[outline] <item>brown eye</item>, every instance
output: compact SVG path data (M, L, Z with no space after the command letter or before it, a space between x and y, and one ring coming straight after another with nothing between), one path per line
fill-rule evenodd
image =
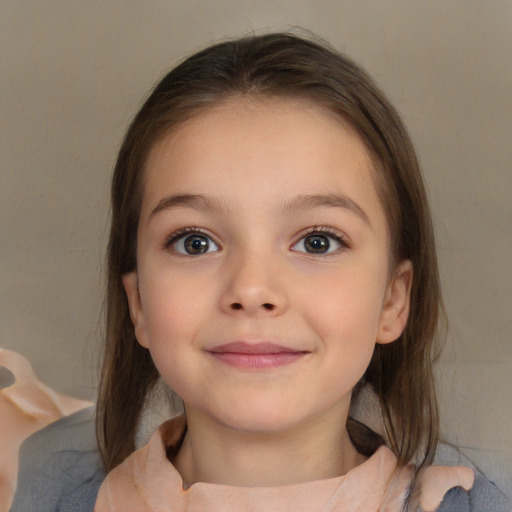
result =
M192 255L201 255L206 253L218 251L219 247L206 235L196 233L181 237L172 244L172 248L177 252L181 254Z
M292 246L292 250L312 254L328 254L346 246L346 245L342 237L330 233L314 232L303 237L296 243Z
M328 237L324 235L309 235L304 240L304 246L307 252L314 253L324 253L328 252L331 244Z
M189 236L184 239L184 248L188 254L202 254L208 251L209 247L209 243L207 237L198 235L192 235L194 236Z

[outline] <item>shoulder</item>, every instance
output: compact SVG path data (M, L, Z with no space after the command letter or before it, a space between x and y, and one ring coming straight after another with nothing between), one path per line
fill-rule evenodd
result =
M512 512L512 504L507 496L512 489L510 479L510 467L499 463L494 453L492 464L487 464L487 469L492 471L493 477L487 478L471 459L457 447L449 443L439 443L434 464L451 466L460 465L471 467L475 475L475 480L470 490L466 491L461 487L456 487L447 492L439 510L443 512L461 511L482 512ZM492 480L497 479L498 486Z
M500 491L497 486L488 480L482 475L477 473L472 487L468 492L461 487L456 487L449 490L446 494L441 504L437 510L439 512L512 512L512 505L503 492Z
M186 427L186 420L184 416L178 416L162 424L155 432L147 444L130 455L119 465L108 473L99 490L95 508L96 512L143 511L162 510L162 503L180 503L183 497L183 483L178 472L168 458L168 448L175 442L181 439ZM186 506L175 507L184 510Z
M33 512L92 512L99 487L104 477L99 454L96 444L94 429L94 408L90 407L55 422L32 435L23 443L20 452L20 464L17 488L12 506L11 512L29 511Z

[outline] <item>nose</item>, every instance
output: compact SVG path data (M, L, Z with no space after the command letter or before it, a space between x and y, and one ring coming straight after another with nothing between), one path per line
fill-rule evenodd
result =
M269 316L282 314L288 306L288 299L283 281L283 273L271 259L255 254L245 254L226 262L227 269L227 276L220 301L222 310L229 314L245 314L253 316Z

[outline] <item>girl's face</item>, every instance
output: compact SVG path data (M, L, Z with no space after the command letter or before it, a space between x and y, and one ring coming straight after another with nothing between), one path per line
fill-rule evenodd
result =
M153 147L145 168L145 186L138 232L137 271L123 276L138 341L149 350L158 369L167 384L181 396L187 409L193 409L224 426L251 431L276 431L297 426L326 414L347 414L352 389L365 372L376 344L394 341L402 333L407 317L411 270L408 262L389 280L389 237L385 214L372 178L372 164L364 145L351 130L306 101L234 99L188 121Z

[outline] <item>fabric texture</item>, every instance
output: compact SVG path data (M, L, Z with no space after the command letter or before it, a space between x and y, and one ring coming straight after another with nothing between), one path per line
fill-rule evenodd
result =
M114 510L118 512L155 511L162 512L182 510L180 502L155 503L156 508L151 508L144 503L143 508L135 508L136 500L156 500L166 490L157 488L153 496L153 479L155 470L159 479L169 476L175 485L172 493L192 496L191 491L199 490L199 501L197 505L189 500L187 512L242 511L246 512L262 510L269 512L273 510L298 512L302 510L315 511L365 511L357 502L346 508L335 502L350 487L355 494L358 485L363 495L368 494L368 485L366 475L373 475L374 485L373 494L383 488L381 483L394 465L394 455L383 447L366 463L352 471L350 486L340 485L344 477L317 482L287 486L288 490L279 487L248 489L208 484L196 484L186 491L182 490L181 478L165 456L166 446L180 437L180 427L169 427L163 438L160 429L147 446L138 451L123 463L118 471L123 473L122 485L133 486L135 481L142 483L142 494L136 489L140 496L128 501L125 506L107 504L105 509L99 500L96 512ZM65 418L36 433L23 444L20 457L21 465L18 489L10 512L92 512L100 486L105 478L96 446L94 432L94 408L90 408ZM504 495L483 476L477 474L473 486L469 492L459 487L451 488L445 495L437 512L512 512L512 507ZM309 487L324 495L323 501L315 503L302 501ZM226 508L226 504L219 500L218 489L222 492L227 492L231 499L239 499L236 494L241 491L241 502L236 501ZM399 511L398 504L388 497L388 511ZM252 497L258 496L262 505L258 510ZM268 508L271 499L279 508ZM403 496L398 492L393 495L400 500ZM157 469L160 464L163 470L162 475ZM150 464L145 474L144 464Z
M382 446L364 463L341 477L286 486L246 488L199 482L184 490L180 475L167 458L167 454L182 438L186 423L184 415L163 423L146 446L134 453L108 475L99 491L95 512L111 512L128 509L132 512L239 511L264 512L301 512L368 511L397 512L402 509L403 501L408 491L411 473L406 467L392 480L396 465L396 457L387 447ZM421 510L438 510L444 512L489 511L510 512L504 496L483 478L477 478L478 496L472 496L473 473L469 468L430 466L421 477L419 501ZM473 508L481 504L484 508Z
M38 379L29 361L17 352L0 348L0 512L8 510L11 504L17 483L19 456L19 448L23 441L34 432L62 417L71 414L92 404L91 402L81 400L58 393Z
M105 476L102 470L94 432L94 407L89 407L72 415L65 417L35 433L22 444L20 455L20 469L17 488L10 512L92 512L99 487Z
M446 494L443 501L436 512L512 512L512 504L504 494L493 484L480 474L477 474L472 488L470 492L466 492L460 487L453 488Z

